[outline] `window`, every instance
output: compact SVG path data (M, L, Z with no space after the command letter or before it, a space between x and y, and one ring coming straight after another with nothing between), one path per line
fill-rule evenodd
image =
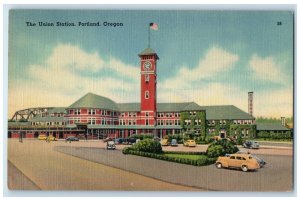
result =
M75 111L75 115L80 115L80 109L76 109Z
M149 82L150 78L148 74L146 74L145 77L145 82Z
M149 112L146 112L145 115L147 118L149 116Z
M145 125L149 125L149 121L150 120L146 119Z
M96 112L95 109L90 109L88 112L88 114L93 115L95 115Z
M242 160L242 157L238 156L235 158L238 160Z
M149 99L149 91L145 91L145 99Z
M231 156L230 159L235 159L235 156Z
M191 123L191 120L185 120L185 124L188 125L192 124Z

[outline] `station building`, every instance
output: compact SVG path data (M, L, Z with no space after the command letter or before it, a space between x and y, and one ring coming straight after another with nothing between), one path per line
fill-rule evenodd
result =
M168 103L157 103L157 63L159 58L153 49L147 48L138 55L140 59L140 79L141 83L140 96L140 103L118 103L108 98L92 93L88 93L67 107L30 108L16 112L14 116L8 123L8 137L16 138L21 136L28 138L36 138L40 134L52 135L59 139L66 138L69 136L81 136L87 139L102 139L108 137L127 137L137 134L147 134L157 136L163 138L165 135L192 132L199 136L217 136L224 138L231 136L239 136L245 138L252 138L256 136L256 127L255 118L251 115L232 105L208 106L201 106L194 102Z

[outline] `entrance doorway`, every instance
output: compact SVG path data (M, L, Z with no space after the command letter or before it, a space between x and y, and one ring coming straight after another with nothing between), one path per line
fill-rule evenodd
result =
M219 136L221 139L226 138L226 130L222 130L224 129L220 130Z

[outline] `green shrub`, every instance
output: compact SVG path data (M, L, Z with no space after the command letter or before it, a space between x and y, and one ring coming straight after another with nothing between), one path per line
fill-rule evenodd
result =
M222 146L220 145L210 145L207 150L207 156L211 158L221 156L225 154L225 152Z
M208 161L207 157L201 157L201 158L197 160L197 165L200 166L206 165Z
M139 134L140 135L135 134L133 135L131 135L130 138L141 139L139 140L149 139L153 139L153 135Z
M270 138L270 133L266 131L261 131L257 133L257 138Z
M227 140L227 139L224 139L220 140L214 143L217 145L221 145L223 148L225 152L225 153L229 154L236 153L239 149L235 146L233 142Z
M230 154L235 153L239 150L234 144L234 143L225 139L223 139L212 143L208 148L206 154L207 152L207 156L211 158L225 155L226 154Z
M137 143L132 146L132 149L143 152L154 153L162 153L162 148L160 143L156 141L150 139L147 139L143 140Z
M125 147L122 151L123 154L132 154L130 153L134 150L130 147Z

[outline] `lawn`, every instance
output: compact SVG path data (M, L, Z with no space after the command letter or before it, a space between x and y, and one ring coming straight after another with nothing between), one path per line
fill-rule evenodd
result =
M162 154L169 157L177 158L181 158L193 160L197 160L202 158L206 158L208 156L203 155L187 154L173 154L167 153L169 154Z

